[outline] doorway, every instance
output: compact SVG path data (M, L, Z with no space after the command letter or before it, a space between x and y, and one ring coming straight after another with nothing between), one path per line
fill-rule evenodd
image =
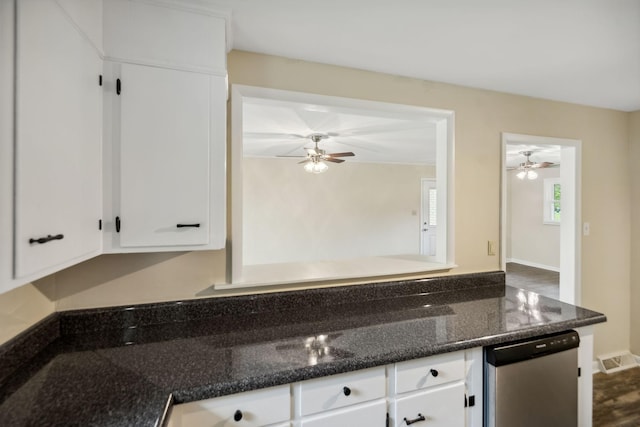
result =
M510 220L508 207L509 199L508 182L510 165L514 165L512 157L515 149L517 153L533 151L543 153L556 150L557 160L551 163L560 166L559 180L562 191L561 205L562 209L561 221L557 226L559 231L559 300L574 304L579 304L581 299L580 284L581 214L580 210L581 190L580 185L581 141L570 139L547 137L507 133L502 133L502 140L501 229L501 241L500 260L502 269L507 272L507 262L510 245L514 242L509 235ZM540 213L544 210L543 205L539 205ZM540 158L541 162L547 160Z

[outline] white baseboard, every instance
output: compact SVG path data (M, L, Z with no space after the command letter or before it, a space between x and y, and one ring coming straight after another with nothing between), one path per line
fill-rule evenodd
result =
M506 261L508 263L510 262L541 269L557 272L560 272L560 267L555 267L528 261L512 258L507 258Z
M592 362L592 374L595 374L601 372L600 369L599 362L596 360Z

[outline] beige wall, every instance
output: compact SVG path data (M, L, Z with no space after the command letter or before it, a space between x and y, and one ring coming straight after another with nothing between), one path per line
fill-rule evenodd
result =
M537 169L538 178L534 180L522 180L516 177L518 170L508 171L507 188L507 247L507 259L517 262L521 261L552 269L560 269L560 225L543 224L544 180L548 178L560 178L560 168Z
M631 267L631 350L635 355L640 355L640 110L630 114L630 149L631 153L629 159L632 175L631 196Z
M362 163L348 161L338 165L330 164L328 172L317 175L305 172L297 159L245 158L243 162L243 263L247 265L313 261L341 260L359 257L416 254L420 253L421 178L435 178L434 166Z
M455 261L460 267L452 273L487 271L499 269L499 257L486 255L487 240L499 241L500 146L501 132L508 132L578 139L583 141L582 217L591 223L591 235L583 239L582 253L583 305L605 313L609 319L608 323L596 327L595 355L629 348L630 336L630 237L630 178L628 158L628 114L620 112L524 97L307 62L234 51L228 57L230 84L242 84L455 110L456 115L455 200ZM38 288L54 302L58 310L186 298L211 294L210 284L224 281L226 259L224 250L206 253L113 255L102 256L56 274L54 286L42 285ZM616 206L615 220L612 219L611 206Z
M55 306L53 299L49 299L34 286L31 284L27 284L0 295L0 344L8 340L55 311ZM50 285L55 277L51 276L42 280Z

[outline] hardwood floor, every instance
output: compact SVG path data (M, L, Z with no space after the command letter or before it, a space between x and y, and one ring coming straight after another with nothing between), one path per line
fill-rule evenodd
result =
M640 426L640 367L633 368L610 374L600 373L595 374L593 378L593 427L623 427Z
M506 263L506 283L507 285L535 292L542 295L557 299L559 298L559 273L553 271L536 268L514 263Z

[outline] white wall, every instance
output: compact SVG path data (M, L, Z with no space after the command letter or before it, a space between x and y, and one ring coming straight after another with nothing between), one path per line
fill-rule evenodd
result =
M291 262L341 260L355 257L418 254L420 250L420 224L421 178L433 178L435 174L434 166L360 163L348 160L341 164L329 164L329 170L318 175L305 172L296 159L245 158L243 168L243 260L245 265Z
M534 180L516 178L517 170L508 172L507 195L507 214L508 218L507 235L507 260L515 262L523 261L530 264L555 270L560 268L560 225L543 224L544 178L560 178L560 168L537 169L538 178Z

